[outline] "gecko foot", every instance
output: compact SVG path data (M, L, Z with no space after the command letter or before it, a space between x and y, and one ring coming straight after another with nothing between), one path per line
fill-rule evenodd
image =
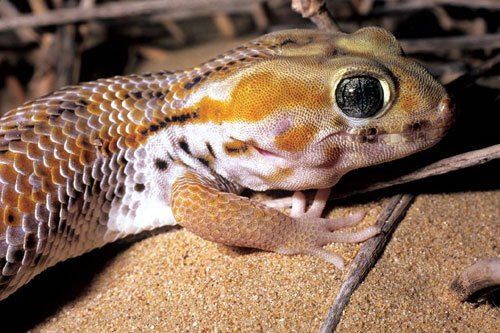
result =
M283 249L277 252L286 253L301 253L313 255L329 262L342 269L344 266L344 260L338 255L322 248L326 245L334 242L349 243L357 243L362 242L376 235L380 232L380 228L376 226L371 226L356 232L339 232L336 230L355 226L361 222L365 216L365 212L357 212L346 217L330 219L321 217L329 196L331 188L318 190L311 205L307 208L307 201L305 195L300 191L296 191L292 198L292 207L290 215L300 226L301 231L306 237L305 244L297 245L296 249Z
M319 189L316 193L313 201L309 208L306 211L306 205L307 201L305 196L303 192L299 191L294 192L292 199L292 207L290 215L293 217L306 217L317 218L321 217L325 207L331 191L331 187L326 189Z
M278 250L277 252L288 254L299 253L312 255L318 257L331 263L340 269L344 269L344 260L338 255L323 248L326 245L332 243L357 243L365 241L380 233L380 228L376 226L370 226L359 231L353 232L339 232L338 229L350 227L357 225L362 221L365 215L363 212L358 212L346 217L332 219L324 218L315 218L303 217L295 218L296 222L300 225L301 233L304 237L297 245L291 244L291 248Z

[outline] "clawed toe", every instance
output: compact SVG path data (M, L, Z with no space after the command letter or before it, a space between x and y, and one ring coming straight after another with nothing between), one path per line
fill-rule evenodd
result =
M302 217L317 218L321 217L329 197L331 190L330 188L326 189L321 189L316 192L315 196L313 201L308 209L306 209L307 200L303 192L299 191L294 192L292 199L292 206L290 214L291 217Z
M376 226L371 226L357 232L339 232L331 233L330 238L329 236L330 243L336 242L345 243L356 243L363 242L371 238L380 233L380 228Z
M366 214L362 211L358 211L346 217L337 218L331 219L324 219L328 221L328 228L329 230L333 230L345 228L352 227L357 225L362 221Z
M307 253L309 254L322 259L332 264L338 268L342 270L346 267L345 266L344 261L342 257L334 253L324 249L320 247L312 249Z

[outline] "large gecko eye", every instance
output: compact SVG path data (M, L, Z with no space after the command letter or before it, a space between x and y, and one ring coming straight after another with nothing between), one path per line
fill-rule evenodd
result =
M337 86L335 94L337 104L343 113L349 117L356 118L367 118L375 114L382 109L384 98L384 91L379 80L370 76L355 76L342 79Z

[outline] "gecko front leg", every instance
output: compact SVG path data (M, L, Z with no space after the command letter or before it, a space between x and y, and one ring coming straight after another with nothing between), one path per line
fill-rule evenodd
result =
M322 248L324 245L335 242L361 242L377 234L380 230L375 227L369 227L360 232L348 233L342 233L332 232L340 226L352 225L353 221L357 223L363 216L353 215L344 219L326 219L308 216L292 217L262 204L234 194L220 191L215 183L205 179L190 170L175 181L172 187L171 205L174 216L178 223L192 232L205 239L231 246L250 247L285 254L308 254L320 257L340 268L344 268L343 259L339 256ZM325 194L321 191L320 196Z

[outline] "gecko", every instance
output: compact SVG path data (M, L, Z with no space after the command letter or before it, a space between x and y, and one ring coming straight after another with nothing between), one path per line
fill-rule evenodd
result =
M421 65L406 57L395 37L383 28L368 27L349 34L297 29L270 33L211 59L192 69L113 77L66 87L4 113L0 121L0 299L4 299L41 272L57 263L130 235L167 225L178 224L204 239L232 246L247 247L289 255L304 254L319 257L341 268L344 264L342 257L323 247L332 242L362 242L380 232L374 225L355 232L340 230L355 225L363 219L363 212L336 219L321 218L332 186L348 171L401 158L434 145L445 135L453 120L453 108L446 90ZM294 191L291 213L286 214L242 195L244 189L263 191L274 189ZM309 206L302 190L318 190Z

